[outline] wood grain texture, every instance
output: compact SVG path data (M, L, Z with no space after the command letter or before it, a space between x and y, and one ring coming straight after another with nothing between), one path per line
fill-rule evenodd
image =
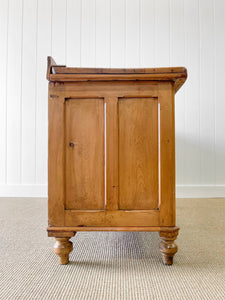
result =
M104 114L103 99L70 99L66 101L65 107L65 122L66 138L65 142L66 160L65 172L66 194L66 209L104 209Z
M172 73L154 74L159 76L157 82L154 77L147 78L145 73L138 75L135 69L132 75L122 71L119 75L123 83L115 80L115 74L106 74L100 73L86 74L50 74L49 95L49 142L49 173L52 181L49 181L49 215L51 219L48 230L50 236L56 236L55 252L59 255L61 265L69 262L69 253L72 249L67 236L78 230L110 230L127 231L135 230L160 231L161 242L160 249L165 264L172 264L178 246L174 243L178 230L175 226L175 140L174 101L175 89L181 86L183 82L179 81L177 87ZM93 75L97 82L91 82L77 83L77 76L81 76L86 80ZM59 75L63 82L51 81L53 75ZM62 76L71 76L69 81ZM129 97L119 97L130 93ZM185 72L180 78L185 79ZM143 81L136 82L137 78ZM52 71L52 66L47 65ZM146 80L147 84L142 82Z
M119 205L120 209L157 209L158 203L158 103L157 98L119 98Z
M118 209L118 193L119 189L118 176L118 97L105 97L106 113L106 130L105 134L106 142L106 206L106 210L113 210Z
M64 203L65 199L64 186L64 166L65 162L64 153L64 101L65 101L63 97L60 98L58 95L53 95L56 96L51 98L52 94L49 94L49 123L48 154L49 158L48 163L48 200L50 204L48 211L48 221L50 226L56 225L57 226L64 226Z
M83 227L71 226L68 226L64 227L48 227L47 229L49 238L50 237L55 237L65 235L65 237L68 231L68 236L71 232L86 231L119 231L117 232L126 231L133 231L138 232L136 231L145 232L150 232L148 231L156 232L160 231L161 227L157 226L131 226L123 226L125 227L119 226L114 227L110 226L105 227L103 226L97 226L86 227L88 226Z
M62 95L66 98L86 98L90 97L94 98L115 97L157 97L158 93L158 87L157 82L153 81L149 82L150 81L142 81L132 82L127 80L125 81L121 81L109 82L111 81L103 82L100 81L96 82L76 82L76 84L70 82L66 82L62 85L58 84L54 84L50 86L50 92L56 92L60 95Z
M65 74L51 74L49 79L53 82L69 82L78 81L76 82L85 81L112 81L125 80L123 81L132 80L134 81L139 80L144 80L148 81L152 80L159 81L174 81L175 83L175 91L177 92L186 80L186 75L181 73L176 73L172 74L172 73L167 74L162 73L164 74L126 74L126 76L119 74Z
M160 191L161 196L160 203L160 226L175 226L175 131L174 108L174 85L171 83L160 83L158 87L158 98L160 105L160 176L161 180L160 185L161 186Z
M52 74L118 74L170 74L170 73L175 74L175 75L181 73L180 75L185 75L187 72L186 68L182 67L177 67L171 68L167 67L157 68L84 68L80 67L78 68L62 66L57 66L52 58L51 57L48 59L52 60L52 64L53 68L52 70Z
M162 255L164 265L172 265L173 263L173 258L176 253L178 249L178 248L175 242L173 241L175 241L177 237L179 232L179 228L178 227L174 227L174 228L163 230L165 229L160 230L159 234L161 239L160 246L159 244L159 249Z
M49 238L50 237L71 237L74 232L81 231L129 231L133 231L138 232L136 231L145 232L160 232L161 230L165 232L167 231L169 232L177 229L177 227L170 227L150 226L140 226L136 227L132 226L123 226L125 227L119 226L114 227L110 226L104 227L105 226L101 226L93 227L95 226L89 227L85 226L85 227L70 226L62 227L48 227L47 229Z
M86 211L65 210L65 226L91 227L96 227L100 226L105 227L121 227L130 226L134 227L145 226L160 226L160 220L159 216L160 212L156 210L133 210L129 211L121 210L117 210L111 211L113 210L92 211L84 210Z
M69 238L65 237L56 237L55 240L54 249L55 255L56 253L59 257L59 263L60 265L64 265L68 264L69 260L69 254L73 249L73 244L70 240L69 242Z

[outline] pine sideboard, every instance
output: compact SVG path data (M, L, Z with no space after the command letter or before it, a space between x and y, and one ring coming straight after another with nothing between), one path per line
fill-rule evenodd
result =
M184 67L166 68L115 69L109 68L73 68L56 64L52 57L48 57L47 77L49 81L48 160L48 236L55 237L54 251L59 257L60 264L67 264L69 260L69 253L74 249L70 239L79 231L158 231L161 239L159 249L162 255L163 263L169 265L173 264L173 257L177 250L177 246L174 241L177 237L179 229L175 222L175 148L174 95L186 80L187 72Z

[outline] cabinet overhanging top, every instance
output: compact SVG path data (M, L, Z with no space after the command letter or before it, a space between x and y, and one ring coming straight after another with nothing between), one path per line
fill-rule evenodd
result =
M171 81L175 82L175 92L182 86L185 81L187 77L187 72L186 68L182 67L166 68L77 68L67 67L64 65L57 65L52 56L47 58L48 63L47 70L47 79L50 81L56 82L68 81L66 82L83 81L104 81L111 80L109 81L131 80L135 81L136 80L166 81Z

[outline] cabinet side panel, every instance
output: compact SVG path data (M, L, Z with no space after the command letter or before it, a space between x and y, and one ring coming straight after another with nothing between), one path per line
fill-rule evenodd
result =
M89 227L94 226L111 226L115 227L124 226L159 226L159 211L155 210L132 210L134 211L126 210L127 211L121 210L117 210L95 211L78 211L66 210L65 215L65 226L77 226L81 228Z
M160 215L160 226L175 226L175 134L174 111L174 83L160 83L159 86L159 93L158 91L160 106L160 156L161 178L161 192Z
M118 97L105 97L106 113L106 206L106 210L114 210L118 209Z
M88 209L104 209L104 106L103 99L71 99L66 101L66 112L65 116L66 128L66 139L65 143L66 159L66 209L73 209L77 210Z
M120 98L119 101L119 208L131 210L140 209L144 209L148 210L157 209L158 201L158 116L158 103L157 98Z
M48 212L49 226L64 226L64 98L54 94L54 88L49 90L49 122L48 127L49 131L48 142Z

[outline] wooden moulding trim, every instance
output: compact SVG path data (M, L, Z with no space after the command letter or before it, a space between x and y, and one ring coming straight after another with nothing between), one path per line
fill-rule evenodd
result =
M157 74L50 74L50 81L106 81L111 80L115 81L124 80L145 80L170 81L174 81L176 82L178 80L185 81L186 77L183 73L159 73Z
M166 74L50 74L50 79L48 79L52 82L75 82L96 81L94 82L101 81L118 81L116 82L123 81L171 81L175 83L175 92L177 92L184 83L186 79L186 77L181 73L171 74L173 73L170 73Z
M49 95L61 95L65 98L85 98L89 97L100 98L110 98L109 102L114 97L158 97L158 81L136 81L134 85L132 81L107 81L93 81L87 82L81 81L83 82L63 82L63 84L56 82L49 82Z
M166 85L159 84L158 97L160 104L160 187L160 195L161 201L159 209L160 209L160 226L168 226L175 225L175 172L174 168L175 162L175 147L174 108L174 89L173 85Z
M48 234L48 236L60 236L64 237L65 236L71 236L75 235L72 233L79 231L117 231L132 232L130 231L139 232L161 232L159 231L168 232L175 231L179 230L179 228L175 226L169 227L151 226L143 226L137 227L132 226L104 227L100 227L102 226L94 227L78 227L74 226L76 227L49 227L47 228Z
M47 59L47 72L46 76L49 81L50 79L51 69L52 65L56 65L56 63L52 57L48 56Z
M53 58L49 56L47 59L47 80L54 82L67 81L71 82L82 81L105 81L109 80L113 81L128 80L152 80L175 81L175 93L182 86L185 81L187 77L187 71L185 67L163 68L73 68L67 67L63 65L57 65Z
M47 59L47 72L46 77L49 81L50 79L50 74L52 74L52 70L54 66L57 67L55 66L60 67L67 67L64 65L57 65L55 61L52 57L48 56Z
M74 236L76 232L77 231L72 230L74 231L69 230L71 231L65 230L64 231L60 230L58 231L48 230L48 236L51 237L58 237L62 238L66 237L70 238Z
M159 210L148 210L144 211L144 210L140 211L136 210L130 211L117 210L89 211L65 210L64 215L65 213L65 226L90 227L127 227L132 226L136 227L149 226L160 226L159 214Z
M182 67L166 68L73 68L69 67L57 66L54 65L54 72L57 74L157 74L180 73L187 74L187 72L186 68Z

